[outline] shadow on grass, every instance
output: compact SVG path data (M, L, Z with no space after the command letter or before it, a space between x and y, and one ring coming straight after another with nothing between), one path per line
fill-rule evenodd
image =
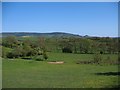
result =
M119 82L118 85L113 85L105 87L102 88L107 88L109 89L107 90L112 90L110 89L114 90L119 90L120 86ZM114 88L115 89L113 89L113 88ZM105 89L105 90L106 90L106 89Z
M120 84L118 85L110 86L113 88L120 88Z
M112 76L120 76L120 72L105 72L103 73L96 73L94 74L99 75ZM112 90L119 90L120 87L119 80L118 78L118 85L112 85L108 87L110 88L115 88ZM106 88L107 88L107 87L103 87Z
M28 60L32 60L32 58L26 57L22 58L23 59Z
M106 72L104 73L95 73L96 75L100 75L113 76L120 76L120 72Z

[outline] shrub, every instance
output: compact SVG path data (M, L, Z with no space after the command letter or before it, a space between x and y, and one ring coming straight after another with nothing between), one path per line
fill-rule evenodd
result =
M39 58L34 59L37 61L43 61L43 59Z
M77 61L76 64L92 64L92 61Z
M105 64L112 64L112 60L111 60L110 56L107 56L105 60L102 62Z
M1 54L2 58L6 58L7 53L6 52L4 48L2 48L2 53Z
M111 56L107 56L107 57L104 63L112 65L110 64L119 64L119 59L118 61L119 57L116 61L115 59L113 60L109 57Z
M93 59L94 63L100 64L102 60L101 54L97 53L96 52L93 56L94 61Z
M34 59L36 61L43 61L44 60L42 56L41 55L39 56L35 56Z
M64 47L62 50L63 53L72 53L72 52L71 48L67 47Z
M46 53L44 51L43 56L43 57L46 61L48 58L48 57Z
M18 58L22 56L23 56L23 49L20 47L18 47L16 48L7 54L7 57L10 58Z
M7 54L7 58L17 58L17 55L14 54L14 52L10 52Z

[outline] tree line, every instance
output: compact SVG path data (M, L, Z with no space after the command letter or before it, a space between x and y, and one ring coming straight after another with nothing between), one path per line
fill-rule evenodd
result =
M111 38L105 37L107 38L101 38L96 37L92 38L64 38L60 39L58 43L59 43L59 47L61 48L62 52L70 53L74 53L87 54L92 54L96 53L105 54L117 54L118 52L118 39L116 38Z
M116 38L103 37L103 38L98 37L82 38L69 37L53 38L48 38L38 37L34 39L32 38L34 37L28 38L30 37L24 38L23 37L19 38L14 36L7 36L9 37L4 37L2 40L2 44L1 44L3 47L2 53L2 57L14 58L30 56L43 55L44 60L45 59L49 58L48 57L46 52L52 52L56 51L57 52L68 53L72 53L89 54L99 53L102 54L114 54L118 53L118 39ZM6 47L11 49L11 52L9 49L7 52Z

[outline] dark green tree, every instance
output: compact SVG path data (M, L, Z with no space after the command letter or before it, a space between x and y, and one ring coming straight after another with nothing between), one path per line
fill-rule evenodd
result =
M10 36L3 38L2 45L7 47L12 48L16 47L18 45L18 41L16 37L14 36Z

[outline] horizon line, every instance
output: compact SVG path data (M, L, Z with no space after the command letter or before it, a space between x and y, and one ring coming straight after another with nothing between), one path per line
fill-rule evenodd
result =
M41 34L52 33L62 33L71 34L75 35L84 36L97 37L120 37L119 35L117 36L105 36L93 35L83 34L85 35L71 33L69 32L43 32L45 33L42 32L0 32L0 34L5 33L36 33L40 34L41 33Z

